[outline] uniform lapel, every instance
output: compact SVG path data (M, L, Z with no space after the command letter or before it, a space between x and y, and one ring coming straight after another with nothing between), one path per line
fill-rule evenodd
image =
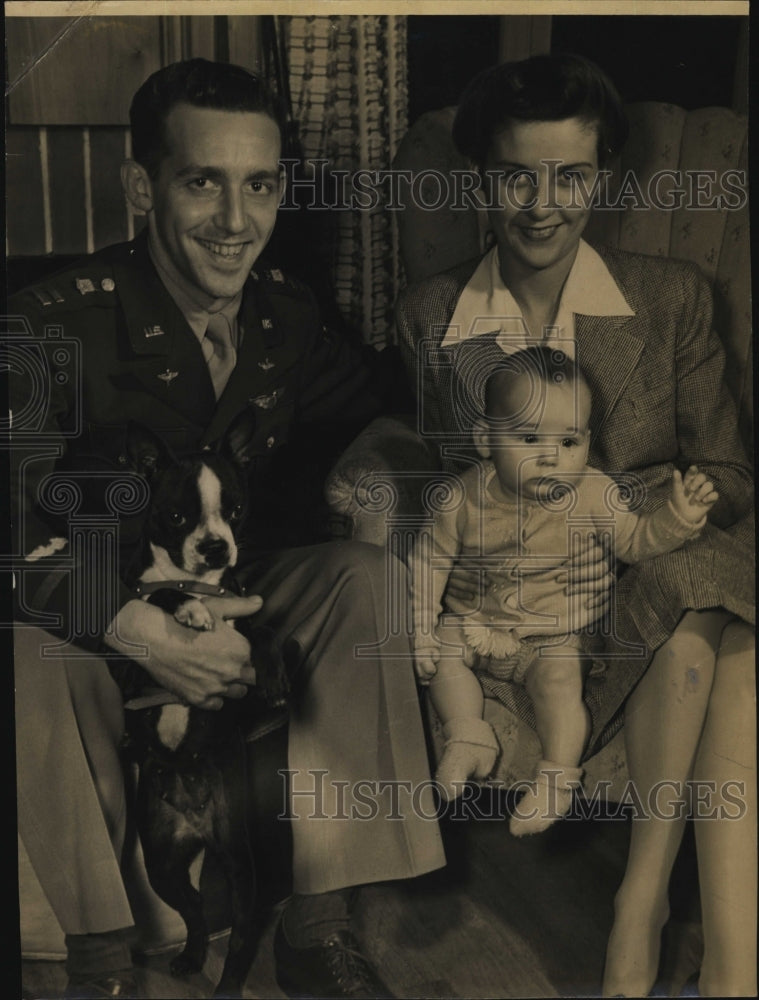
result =
M131 363L116 379L121 388L139 387L156 397L194 424L205 425L211 420L216 404L212 383L200 345L181 312L158 277L148 257L146 241L139 240L132 244L127 257L114 263L114 275L123 308Z
M603 425L622 394L638 362L644 347L644 339L637 334L637 317L620 317L575 315L575 335L577 346L577 362L589 381L593 397L591 415L592 438L596 439Z

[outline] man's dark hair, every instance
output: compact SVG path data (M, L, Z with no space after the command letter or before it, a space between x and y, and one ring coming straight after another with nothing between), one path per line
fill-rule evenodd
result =
M507 356L489 372L485 383L483 397L485 418L490 422L500 423L505 420L508 424L514 419L524 415L524 402L520 406L520 413L510 411L508 406L504 406L504 398L509 399L509 393L520 379L529 378L536 391L531 393L531 401L528 405L529 410L539 404L544 394L539 388L546 386L558 386L565 388L583 387L590 392L587 380L575 360L559 348L538 343Z
M283 116L277 100L261 78L236 65L196 58L174 63L155 72L145 81L135 94L130 107L130 118L133 158L147 170L151 177L157 176L161 160L169 151L166 146L165 123L168 114L176 105L184 103L197 107L228 111L257 112L267 115L275 122L283 135Z
M453 126L453 139L457 149L479 167L483 167L495 133L513 121L557 121L569 118L577 118L598 128L597 151L599 166L603 167L623 146L628 134L628 124L618 92L606 74L590 60L574 54L537 55L522 61L504 63L484 70L469 83L460 100Z

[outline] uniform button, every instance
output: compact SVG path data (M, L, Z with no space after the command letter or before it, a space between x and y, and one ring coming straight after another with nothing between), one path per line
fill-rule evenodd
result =
M274 446L275 442L275 437L272 435L267 438L266 443L267 448L271 448Z
M115 288L115 281L109 277L104 277L101 282L101 290L108 292L112 292Z

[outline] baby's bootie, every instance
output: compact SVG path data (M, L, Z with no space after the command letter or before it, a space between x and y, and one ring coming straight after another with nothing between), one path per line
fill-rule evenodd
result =
M517 804L511 817L509 827L511 833L516 837L542 832L570 811L574 791L580 787L583 770L578 767L570 767L547 760L541 760L538 765L534 781Z
M450 720L443 725L443 734L446 740L443 754L435 776L444 797L450 801L461 795L465 783L470 779L483 779L488 776L494 766L499 747L493 730L489 723L479 717L463 717Z

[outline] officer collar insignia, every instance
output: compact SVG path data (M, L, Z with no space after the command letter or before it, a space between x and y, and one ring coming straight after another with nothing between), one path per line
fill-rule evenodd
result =
M167 368L165 372L159 373L157 377L163 381L164 381L167 386L180 374L176 371L172 371Z
M75 281L76 286L81 295L83 295L96 291L95 286L92 280L88 278L76 278Z
M164 331L160 325L152 325L144 327L144 334L145 338L149 338L159 336L164 336Z

